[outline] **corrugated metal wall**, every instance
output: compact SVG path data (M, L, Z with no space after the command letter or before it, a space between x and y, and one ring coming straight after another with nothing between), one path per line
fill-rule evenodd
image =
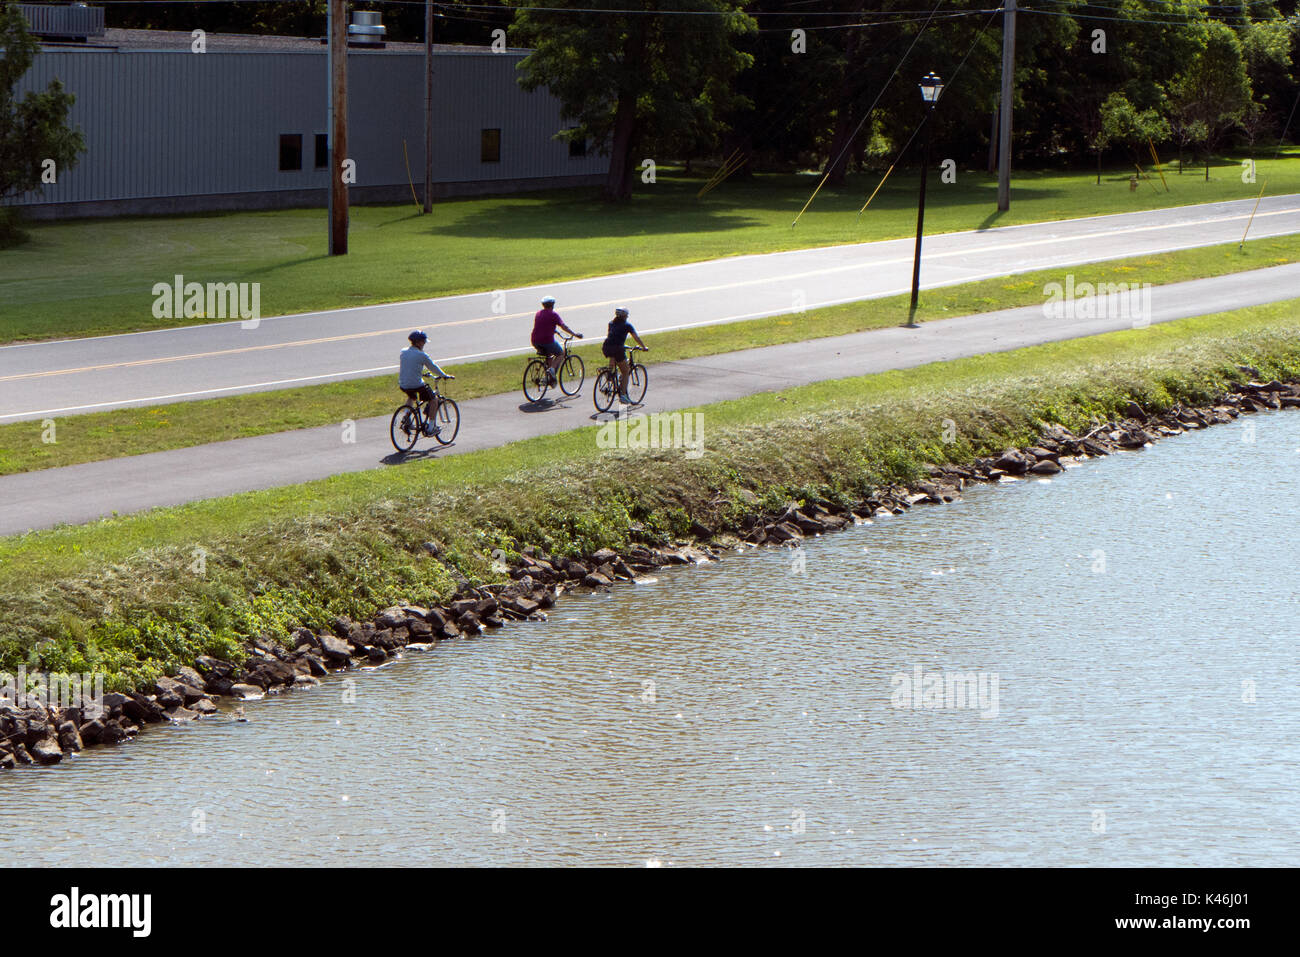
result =
M83 130L88 148L78 164L40 194L20 197L18 203L62 203L327 187L325 170L314 170L314 134L327 132L326 55L322 52L221 52L44 50L17 90L42 89L56 76L77 97L69 121ZM566 143L551 139L563 126L558 102L544 92L528 93L518 88L515 68L521 53L434 53L435 119L434 179L441 183L601 174L608 166L604 156L570 157ZM417 188L423 181L423 54L353 52L349 56L350 155L357 163L357 186L392 186L408 182L402 144L405 139ZM299 132L303 137L303 170L279 171L279 135ZM501 162L480 163L480 130L501 128Z

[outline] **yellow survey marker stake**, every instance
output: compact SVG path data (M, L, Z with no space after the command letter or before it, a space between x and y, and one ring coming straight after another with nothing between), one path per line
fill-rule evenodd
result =
M1241 241L1239 244L1239 251L1243 249L1245 240L1251 226L1255 213L1257 210L1267 185L1267 180L1264 180L1261 186L1261 189L1248 221Z
M413 200L417 206L421 205L414 189L412 176L409 161L409 155L405 139L403 139L403 148L406 168L408 176L408 181L412 194Z
M859 218L882 187L896 164L892 163L873 192L859 212L858 216Z
M1167 192L1169 192L1169 188L1159 160L1157 152L1150 137L1149 136L1148 142L1151 155L1156 169Z
M792 228L797 225L797 223L803 214L809 207L820 190L829 179L830 174L829 170L823 177L804 206L791 224Z
M697 198L701 198L707 193L719 185L743 165L745 158L740 155L742 149L738 148L726 158L721 166L697 193Z

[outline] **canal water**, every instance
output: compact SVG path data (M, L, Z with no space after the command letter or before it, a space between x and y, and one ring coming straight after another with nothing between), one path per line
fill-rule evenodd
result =
M1300 862L1300 703L1296 640L1300 585L1297 509L1300 414L1276 413L1168 440L1152 448L1080 464L1059 477L972 489L964 499L808 541L802 550L751 549L706 566L675 568L601 595L563 598L547 622L516 625L495 636L450 643L302 692L245 704L246 719L149 731L127 747L92 750L53 770L0 773L0 845L11 863L105 865L1118 865L1295 865Z

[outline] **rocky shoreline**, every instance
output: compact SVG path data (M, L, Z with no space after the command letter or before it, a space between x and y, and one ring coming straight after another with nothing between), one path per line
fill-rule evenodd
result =
M53 765L89 746L120 744L137 736L145 727L222 715L217 699L253 699L293 689L317 686L326 674L384 662L406 650L427 650L439 642L494 631L510 621L545 620L547 610L567 591L601 589L662 567L714 560L729 540L784 546L882 514L898 515L919 504L953 502L968 484L1061 473L1071 461L1139 449L1161 438L1232 421L1245 414L1300 407L1300 383L1251 381L1207 406L1150 414L1130 400L1121 419L1105 422L1078 436L1061 426L1046 427L1034 445L976 459L968 465L929 465L927 478L907 486L887 486L852 506L825 500L790 503L777 514L757 511L758 497L745 491L746 513L736 527L711 528L696 520L689 531L696 541L667 547L637 543L620 553L605 548L581 559L552 556L533 546L523 547L517 561L508 567L509 583L474 586L462 578L453 599L444 605L403 604L386 608L364 623L337 616L326 630L297 629L291 634L292 649L260 636L247 642L248 658L243 664L203 656L147 689L103 695L101 714L93 715L77 707L0 705L0 770L25 765ZM435 558L440 548L432 541L423 547ZM1243 368L1245 372L1259 379L1258 370Z

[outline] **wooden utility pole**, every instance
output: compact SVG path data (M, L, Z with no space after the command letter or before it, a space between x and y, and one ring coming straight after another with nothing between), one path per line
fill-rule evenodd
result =
M348 196L347 185L344 181L344 165L348 158L347 141L348 120L347 103L347 0L329 0L328 15L328 38L330 85L330 136L329 255L345 255L348 251Z
M1010 173L1014 77L1016 0L1004 0L1003 49L1000 108L998 188L997 210L1008 211L1010 202Z
M432 196L433 138L432 115L433 76L432 71L432 25L433 21L432 0L425 0L425 65L426 69L425 100L425 175L423 205L423 213L430 213L432 208Z

